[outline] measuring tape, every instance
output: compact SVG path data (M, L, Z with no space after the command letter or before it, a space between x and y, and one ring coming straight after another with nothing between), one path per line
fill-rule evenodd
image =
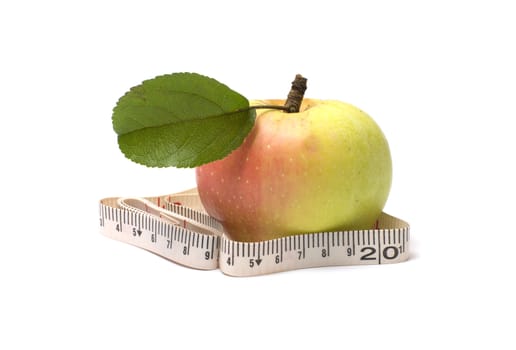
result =
M221 224L205 212L196 189L171 195L145 198L106 198L101 200L99 209L101 233L110 238L142 248L184 266L205 270L219 269L225 274L233 276L252 276L290 270L315 267L398 263L408 259L409 253L410 228L407 222L384 213L378 219L374 229L364 230L324 232L294 235L270 240L254 242L240 242L229 239L225 234Z

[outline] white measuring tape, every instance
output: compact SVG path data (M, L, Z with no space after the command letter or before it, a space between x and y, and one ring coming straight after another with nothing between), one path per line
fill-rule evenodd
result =
M221 224L205 212L196 189L166 196L145 198L107 198L100 201L100 221L101 233L109 237L144 249L182 265L198 269L210 270L219 268L223 273L233 276L249 276L312 267L398 263L408 259L409 253L410 228L407 222L384 213L380 216L374 229L349 231L324 232L294 235L270 240L255 242L242 242L231 240L225 235Z

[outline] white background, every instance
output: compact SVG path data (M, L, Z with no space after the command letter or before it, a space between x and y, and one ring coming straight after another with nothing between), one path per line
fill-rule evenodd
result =
M1 205L0 244L0 349L171 349L260 349L273 348L356 349L515 348L515 216L514 123L516 116L516 26L514 6L510 1L253 1L46 1L5 1L0 5ZM192 169L149 169L132 163L119 152L111 123L111 110L120 96L142 80L177 71L193 71L213 77L249 98L284 98L296 72L308 77L308 97L341 99L361 107L379 123L390 141L394 167L393 185L385 211L410 221L413 241L411 261L389 266L317 268L252 278L230 278L217 271L204 272L181 267L142 250L105 238L98 233L98 201L104 197L123 195L153 195L171 193L196 186Z

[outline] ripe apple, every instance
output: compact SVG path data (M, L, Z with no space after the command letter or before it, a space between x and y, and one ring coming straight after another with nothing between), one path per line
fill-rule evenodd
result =
M304 99L299 113L289 113L273 109L257 109L257 117L254 127L241 146L224 158L201 166L196 169L196 177L200 198L207 212L221 222L229 237L241 241L257 241L271 239L293 234L324 231L364 229L372 228L386 202L391 187L392 165L388 143L382 131L372 118L359 109L349 104L333 100ZM285 101L277 100L253 101L251 105L283 105Z

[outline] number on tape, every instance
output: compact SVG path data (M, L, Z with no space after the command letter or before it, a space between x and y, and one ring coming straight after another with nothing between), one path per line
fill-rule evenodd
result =
M114 239L142 248L182 265L198 269L210 270L219 268L225 274L235 276L249 276L312 267L397 263L407 260L409 255L410 228L408 223L382 212L374 229L364 230L325 232L293 235L271 240L255 242L242 242L231 240L224 234L222 226L219 222L205 213L196 190L192 189L181 193L166 196L146 198L107 198L100 201L100 227L103 234Z

